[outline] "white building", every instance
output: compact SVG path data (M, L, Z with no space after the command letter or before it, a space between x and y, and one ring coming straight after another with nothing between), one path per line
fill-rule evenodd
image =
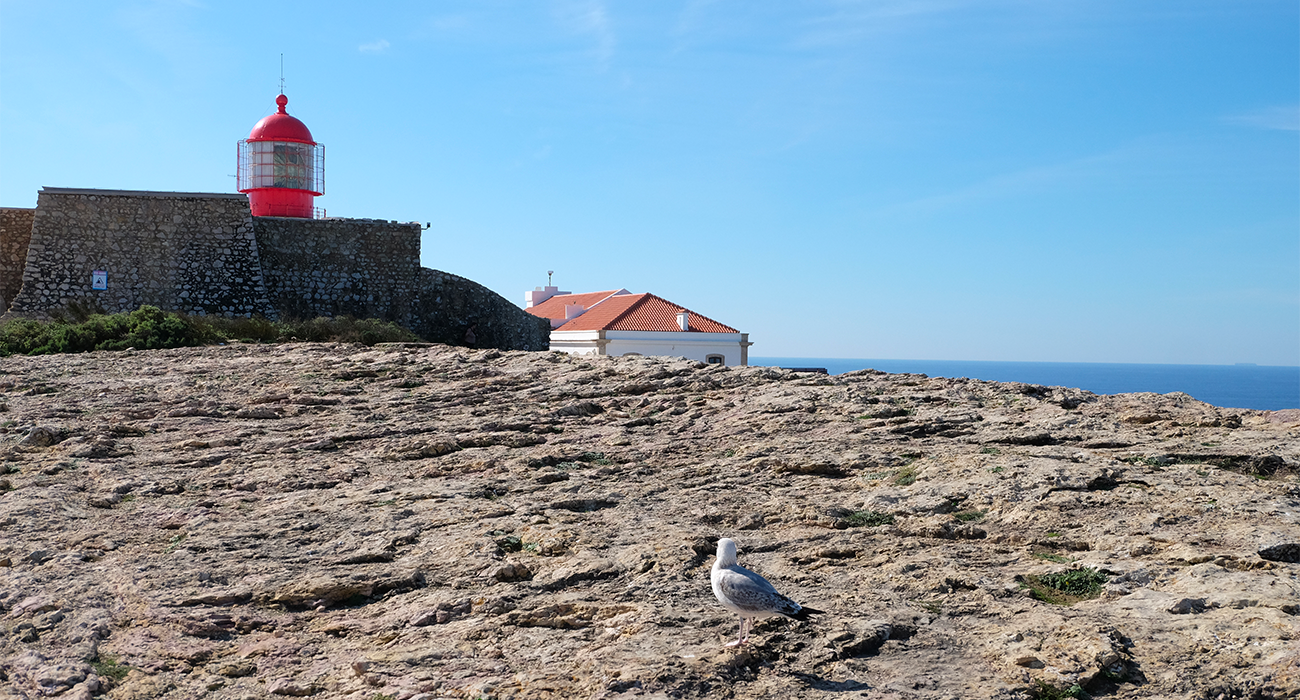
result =
M713 364L747 366L749 343L746 334L649 293L633 294L624 289L581 294L562 292L552 285L526 293L526 312L551 320L550 349L579 355L658 355L679 356Z

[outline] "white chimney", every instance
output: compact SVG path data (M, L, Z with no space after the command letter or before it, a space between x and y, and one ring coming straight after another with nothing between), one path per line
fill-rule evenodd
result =
M677 313L677 320L681 331L689 331L689 312L684 310Z
M570 292L558 290L558 287L548 285L544 287L536 287L534 291L525 292L525 308L530 308L542 303L553 296L570 294Z
M586 309L581 304L565 304L565 319L570 320L584 314Z

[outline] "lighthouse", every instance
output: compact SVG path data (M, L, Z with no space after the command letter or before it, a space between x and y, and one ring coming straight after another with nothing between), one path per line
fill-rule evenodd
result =
M324 194L324 146L315 142L308 128L303 122L287 113L288 98L282 93L275 99L279 111L261 119L253 128L248 137L238 143L237 190L248 195L252 215L303 218L314 218L314 197Z

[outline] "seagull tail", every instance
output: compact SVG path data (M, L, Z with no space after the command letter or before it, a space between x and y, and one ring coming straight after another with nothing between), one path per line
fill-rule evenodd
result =
M801 606L799 611L789 616L793 619L801 621L807 620L811 615L820 614L824 614L824 611L815 609L805 606Z

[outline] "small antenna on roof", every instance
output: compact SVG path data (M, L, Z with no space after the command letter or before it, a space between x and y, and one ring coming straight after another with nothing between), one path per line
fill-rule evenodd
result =
M280 55L280 64L281 62L280 70L279 93L284 94L285 85L284 80L284 55L282 52Z
M547 285L551 287L551 278L553 274L553 271L548 271L548 280Z

